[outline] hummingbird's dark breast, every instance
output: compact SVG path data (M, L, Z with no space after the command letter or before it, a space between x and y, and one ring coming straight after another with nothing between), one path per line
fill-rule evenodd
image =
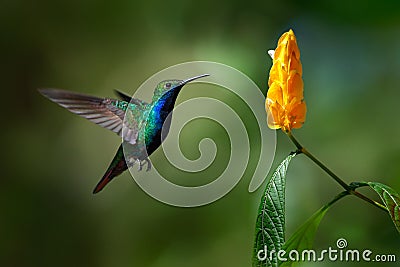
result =
M166 137L169 131L172 117L172 113L176 100L180 88L175 89L177 90L172 89L165 93L154 105L149 114L147 119L147 123L145 129L145 141L147 153L148 157L159 147Z

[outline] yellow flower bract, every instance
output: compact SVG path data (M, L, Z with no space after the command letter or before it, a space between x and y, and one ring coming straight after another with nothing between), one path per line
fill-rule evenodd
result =
M289 30L280 37L277 47L273 54L273 64L271 68L268 84L269 88L266 101L266 109L268 116L268 126L272 129L277 129L281 128L283 131L288 132L295 128L300 128L304 123L306 115L306 105L303 99L303 91L302 68L300 60L300 53L293 30Z

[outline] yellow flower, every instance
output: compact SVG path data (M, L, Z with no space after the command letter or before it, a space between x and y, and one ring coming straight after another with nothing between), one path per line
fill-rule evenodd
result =
M300 60L300 52L296 42L296 38L293 31L289 30L280 37L277 47L274 51L268 51L273 59L273 64L271 68L268 84L269 88L266 101L266 109L268 116L268 126L272 129L277 129L281 128L283 131L288 132L295 128L300 128L304 123L306 115L306 105L303 98L302 66Z

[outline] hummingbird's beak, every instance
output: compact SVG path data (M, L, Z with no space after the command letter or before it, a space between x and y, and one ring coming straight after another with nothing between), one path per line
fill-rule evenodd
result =
M210 76L210 74L204 74L200 75L190 78L187 79L182 81L177 85L169 90L169 91L174 90L175 93L179 93L184 86L185 85L190 82L197 79L208 76Z
M184 85L194 80L205 77L210 76L210 74L201 74L203 75L194 76L196 77L189 78L183 81L182 81L181 85Z

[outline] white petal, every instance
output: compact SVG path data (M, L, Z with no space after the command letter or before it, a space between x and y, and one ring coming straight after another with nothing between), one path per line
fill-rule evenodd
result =
M271 58L274 59L274 56L275 50L268 50L268 53Z

